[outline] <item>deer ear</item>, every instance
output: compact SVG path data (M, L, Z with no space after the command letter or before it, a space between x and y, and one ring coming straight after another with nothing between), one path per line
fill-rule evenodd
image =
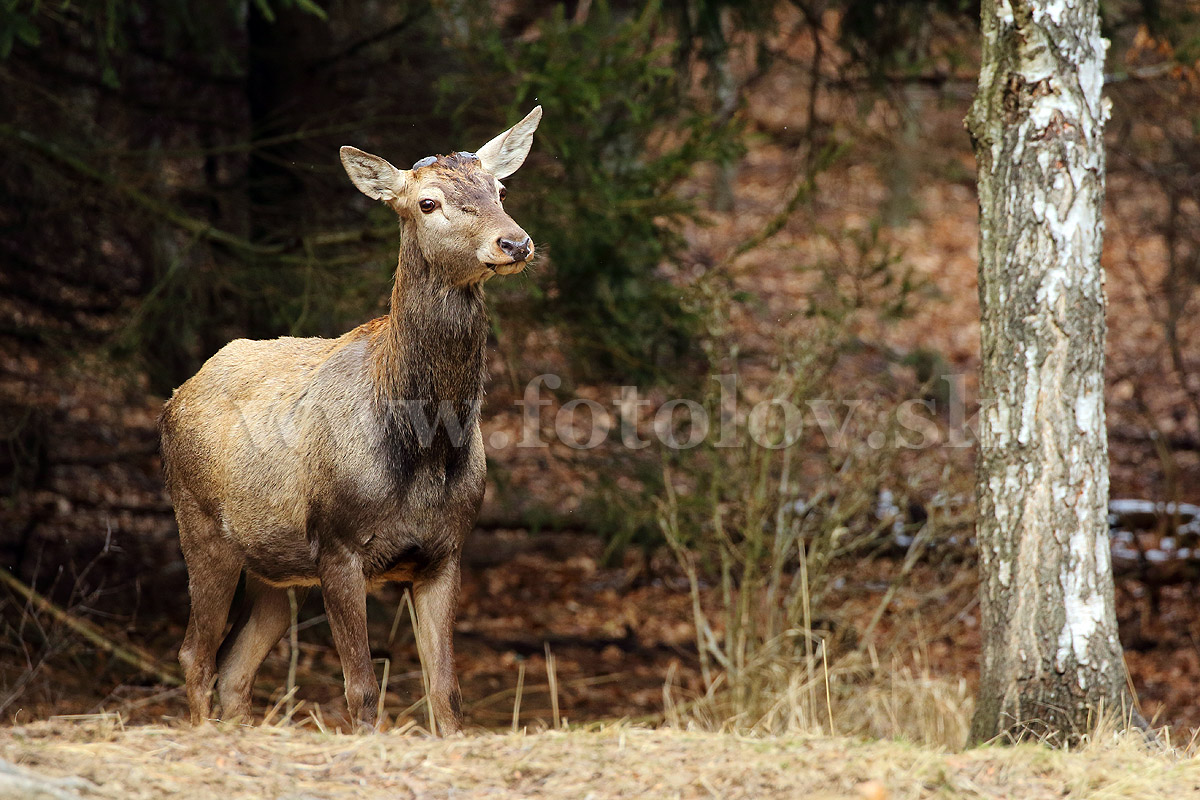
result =
M405 181L405 173L398 169L382 158L350 146L343 146L340 150L341 160L348 175L357 188L370 198L380 200L389 201L397 199L402 192Z
M491 140L476 152L484 168L498 179L502 179L514 173L523 163L528 154L532 144L533 136L542 116L542 109L539 104L524 119L508 130Z

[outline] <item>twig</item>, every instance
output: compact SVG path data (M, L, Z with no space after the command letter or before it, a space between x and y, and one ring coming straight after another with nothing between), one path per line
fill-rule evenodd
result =
M186 214L180 210L119 181L116 177L104 173L29 132L6 125L0 125L0 136L18 141L27 147L80 174L114 190L145 210L164 218L179 227L199 237L222 244L233 249L259 255L277 255L284 249L279 245L260 245L215 227L205 221Z
M929 526L923 526L915 536L899 572L892 580L876 608L870 621L861 635L858 652L864 652L867 646L873 642L873 635L876 628L894 597L900 586L918 562L925 549L928 539Z
M282 707L287 706L287 711L283 720L289 722L295 710L296 706L294 699L295 691L295 687L291 687L269 710L264 716L261 724L262 728L270 726Z
M337 52L322 58L315 63L315 68L323 68L355 55L370 46L376 44L403 32L428 14L433 6L426 2L420 4L415 10L411 10L400 20L382 29L355 41Z
M560 713L558 691L558 686L556 664L556 659L551 650L548 641L545 646L546 662L546 666L552 711L552 715L554 730L558 730L562 728Z
M830 686L829 671L827 655L828 648L823 642L821 652L823 665L826 706L829 719L829 724L830 736L837 737L834 722L834 716L832 707Z
M427 707L430 734L438 736L438 723L431 694L430 676L426 666L427 662L425 654L421 645L421 637L419 633L419 624L412 598L412 590L406 589L404 593L404 599L408 609L413 632L416 642L424 692L424 697L408 709L403 716L407 715L413 709L423 702Z
M811 197L816 188L816 176L836 160L844 148L840 147L829 147L819 154L816 161L806 174L797 179L784 206L764 224L759 231L737 245L721 262L713 271L721 274L744 254L760 246L779 232L792 216L800 205Z
M72 615L22 582L5 569L0 569L0 581L34 605L37 609L50 615L87 640L116 658L169 685L178 686L183 684L182 679L172 672L158 665L155 657L135 644L120 644L110 639L95 625Z
M1153 81L1170 75L1180 64L1168 60L1160 63L1132 69L1122 72L1107 73L1104 77L1105 85L1131 81Z
M523 661L519 665L518 675L513 708L511 731L516 734L519 730L519 725L520 711L523 694L525 671L526 667Z
M286 687L287 707L287 715L289 719L293 716L296 710L294 699L296 691L296 676L299 652L298 641L298 602L294 587L288 587L288 595L291 621L289 633L289 662Z
M384 658L383 674L381 680L376 712L377 720L377 725L381 725L383 719L389 680L390 672L390 658Z
M574 679L560 682L561 686L571 688L585 688L615 683L628 680L635 675L631 672L621 672L591 677ZM506 698L515 693L515 688L507 688L470 702L465 707L474 714L487 713L487 705ZM522 683L522 693L527 688L532 692L539 692L544 688L548 690L550 686L538 684L526 688Z

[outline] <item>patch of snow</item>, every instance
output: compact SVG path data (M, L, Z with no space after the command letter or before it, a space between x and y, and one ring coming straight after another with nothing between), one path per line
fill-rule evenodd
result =
M879 490L875 512L876 518L882 521L892 518L900 514L900 509L895 503L894 495L889 489L885 488Z
M1109 501L1109 511L1110 515L1118 515L1138 513L1151 514L1156 513L1160 505L1152 501L1136 499L1114 499Z
M894 495L889 489L884 488L879 491L875 513L876 518L881 521L891 520L891 532L894 539L899 546L907 548L912 542L913 537L904 535L905 519L901 509L896 505Z
M1158 514L1172 516L1177 514L1188 521L1186 527L1194 524L1200 520L1200 505L1186 503L1160 502L1138 499L1118 498L1110 500L1108 505L1110 518L1133 514Z
M1137 560L1140 556L1139 551L1129 546L1121 545L1114 545L1112 548L1112 557L1123 560Z

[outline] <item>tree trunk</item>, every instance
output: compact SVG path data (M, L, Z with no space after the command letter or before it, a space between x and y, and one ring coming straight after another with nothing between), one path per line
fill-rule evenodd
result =
M982 5L983 59L979 89L966 123L976 146L980 207L981 395L984 399L977 473L983 644L982 676L970 738L977 743L998 736L1047 736L1057 742L1072 742L1093 729L1105 713L1126 721L1132 716L1115 617L1107 521L1108 463L1104 404L1105 302L1100 262L1105 165L1102 135L1109 103L1101 98L1106 41L1100 36L1097 0L984 0Z

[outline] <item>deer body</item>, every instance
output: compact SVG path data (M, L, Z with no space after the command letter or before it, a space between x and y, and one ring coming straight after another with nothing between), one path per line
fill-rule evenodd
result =
M343 147L343 162L359 189L395 208L402 221L401 250L389 315L360 326L337 339L234 340L173 394L160 419L165 479L175 505L192 606L181 657L193 723L209 719L214 675L225 719L248 716L254 673L291 622L286 587L320 586L344 674L351 717L369 727L375 720L378 692L367 643L365 592L388 580L412 581L421 651L429 672L433 716L441 733L460 729L459 689L453 666L452 636L462 544L474 523L484 491L485 459L478 418L483 392L487 327L482 282L493 274L518 272L532 254L532 243L499 206L499 180L521 165L540 116L540 107L478 152L422 160L412 171L401 171L375 156ZM247 599L222 643L234 590L244 570Z

